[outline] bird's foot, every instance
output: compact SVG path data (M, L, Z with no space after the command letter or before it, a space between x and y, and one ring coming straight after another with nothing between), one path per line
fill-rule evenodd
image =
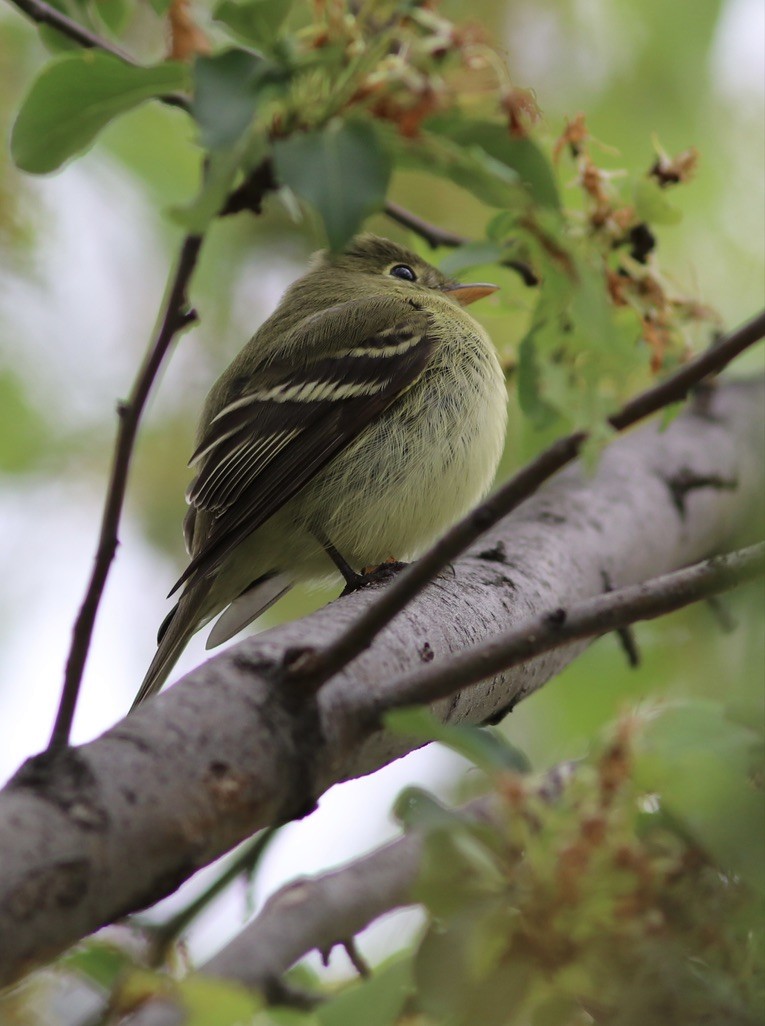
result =
M344 596L362 588L389 580L409 564L396 560L391 556L382 563L365 567L360 574L344 575L346 582L346 586L341 594Z

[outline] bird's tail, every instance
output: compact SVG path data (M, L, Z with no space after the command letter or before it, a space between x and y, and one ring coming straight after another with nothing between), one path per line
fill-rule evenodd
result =
M190 638L205 622L205 603L209 590L209 583L205 581L199 585L189 588L182 594L179 601L161 626L158 637L158 647L130 710L161 688Z
M185 590L177 604L163 623L159 632L157 650L134 701L132 708L161 688L191 636L215 615L215 606L210 613L209 602L210 582L204 581ZM292 587L292 578L284 573L275 572L265 575L254 582L231 603L219 619L210 635L206 648L212 648L233 636L264 612Z

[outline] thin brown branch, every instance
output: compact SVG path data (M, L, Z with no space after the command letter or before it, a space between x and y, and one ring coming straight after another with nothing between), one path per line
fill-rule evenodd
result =
M387 201L384 210L388 217L395 222L419 235L434 249L440 246L449 247L458 247L471 242L468 238L427 221L403 207L391 201ZM532 287L539 284L539 279L528 263L507 257L500 260L501 264L517 272L525 285Z
M706 560L690 567L586 600L568 609L559 608L540 615L488 641L450 658L447 664L432 663L420 670L382 682L372 699L366 695L358 695L355 715L379 718L379 714L393 708L432 702L566 644L620 630L640 620L653 619L730 589L765 573L765 542L738 551Z
M391 201L387 201L384 208L387 216L396 223L414 232L424 239L433 248L442 247L458 247L467 243L469 239L425 220L401 206Z
M291 676L309 678L314 687L319 687L366 649L383 628L440 572L482 534L533 494L541 485L578 456L588 436L583 430L560 438L514 475L496 492L456 524L417 561L406 568L364 612L361 616L325 648L304 653L301 658L294 659L284 670ZM664 381L639 394L608 419L609 426L620 432L652 414L685 398L690 390L711 374L719 373L737 356L765 336L765 310L691 361Z
M118 533L130 464L139 423L146 401L161 365L176 335L197 320L196 313L187 306L187 288L197 262L202 240L201 236L189 235L184 239L176 268L168 290L164 313L156 337L150 344L135 379L129 399L118 406L119 424L105 500L95 561L84 599L75 623L58 711L48 747L50 753L60 750L68 744L79 691L97 613L108 574L118 543Z

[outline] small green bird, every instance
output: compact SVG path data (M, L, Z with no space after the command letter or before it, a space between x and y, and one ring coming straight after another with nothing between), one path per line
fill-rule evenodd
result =
M368 234L356 237L342 254L318 253L308 273L291 285L277 308L214 385L205 403L191 462L197 474L188 491L184 534L191 561L173 590L182 589L179 601L159 630L158 649L135 700L136 704L160 688L190 636L223 611L207 641L208 649L230 638L274 603L296 582L343 575L350 584L359 584L358 571L391 558L412 559L489 490L501 455L506 427L506 391L502 370L488 335L463 306L497 290L495 285L461 285L396 243Z

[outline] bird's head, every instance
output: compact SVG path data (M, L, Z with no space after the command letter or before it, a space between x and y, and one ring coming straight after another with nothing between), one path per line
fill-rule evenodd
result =
M360 293L380 293L381 286L406 298L417 298L418 293L438 291L464 306L498 290L496 285L482 283L462 284L449 277L408 249L392 241L369 233L354 237L343 252L336 254L323 251L315 258L313 274L332 274L336 281L338 274L351 288L356 287Z

